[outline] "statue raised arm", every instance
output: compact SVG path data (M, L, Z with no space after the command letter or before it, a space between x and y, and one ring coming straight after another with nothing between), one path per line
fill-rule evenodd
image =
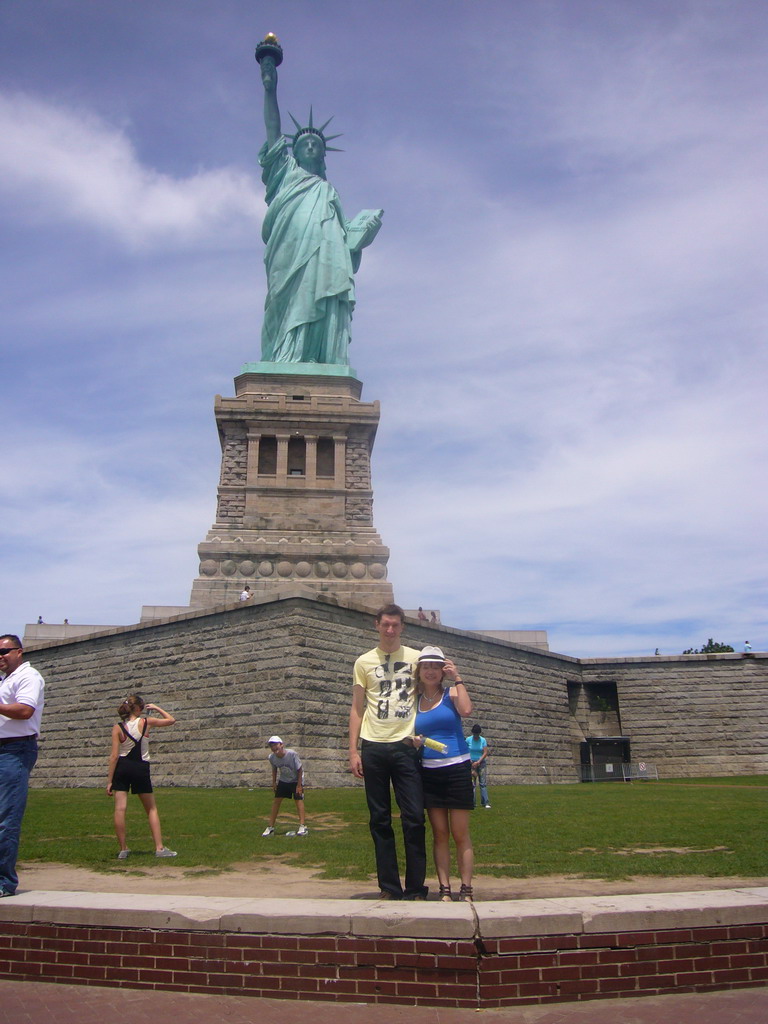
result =
M303 127L291 116L297 131L291 141L283 135L277 95L277 69L283 54L275 36L268 36L256 49L264 90L264 114L267 139L259 154L268 208L262 227L268 287L262 333L262 360L281 363L308 362L347 365L351 318L355 303L353 275L359 267L362 249L373 241L381 225L381 210L362 211L351 222L345 219L337 192L326 179L325 156L332 138L323 133L329 122L315 128L311 109L308 124Z

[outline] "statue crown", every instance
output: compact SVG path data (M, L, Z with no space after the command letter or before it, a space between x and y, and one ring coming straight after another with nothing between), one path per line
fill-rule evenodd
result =
M289 111L289 114L297 130L292 139L293 148L302 135L313 134L321 139L326 151L342 151L335 147L329 146L328 142L339 137L342 133L326 136L323 131L333 119L333 116L326 121L322 126L318 127L314 126L313 121L313 110L311 106L310 108L308 125L302 126Z

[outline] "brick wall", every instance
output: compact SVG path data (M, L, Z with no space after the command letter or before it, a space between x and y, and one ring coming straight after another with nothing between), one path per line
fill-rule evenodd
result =
M367 937L340 935L277 935L71 925L5 921L0 922L0 979L5 978L279 998L391 1003L430 1006L486 1008L525 1004L765 985L768 980L768 931L764 923L610 933L512 937L488 940Z

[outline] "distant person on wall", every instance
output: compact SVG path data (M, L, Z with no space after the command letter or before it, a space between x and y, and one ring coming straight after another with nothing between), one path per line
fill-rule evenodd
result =
M481 803L485 809L491 809L487 789L487 759L489 752L487 741L482 735L482 727L476 723L472 728L471 734L467 739L468 747L472 763L473 788L475 792L479 784Z
M155 856L162 858L176 857L176 852L166 848L163 843L160 822L150 776L150 765L147 736L152 728L171 727L176 719L156 704L146 703L140 695L132 694L117 709L121 721L113 726L111 751L106 792L115 799L114 818L115 830L120 848L116 859L125 860L131 852L126 845L126 811L129 791L138 796L147 814L150 829L155 845ZM162 717L146 717L142 714L147 710L157 711Z
M18 883L16 866L22 821L26 805L30 774L37 758L37 739L39 734L44 703L44 679L24 658L20 638L12 633L0 636L0 715L0 897L14 896Z
M438 622L436 613L433 609L430 614L430 620L431 624L437 624Z
M427 894L425 883L426 869L425 824L419 756L413 742L415 710L413 672L419 651L402 645L401 638L405 616L401 606L390 604L380 608L374 619L379 639L377 647L358 658L354 665L352 702L349 721L349 766L353 775L364 780L370 818L369 825L375 851L378 882L383 900L424 900ZM401 883L393 826L390 785L400 810L405 852L405 883Z
M252 596L250 585L246 585L243 590L240 594L239 598L240 602L244 602L250 600Z
M418 618L419 622L423 624L427 622L427 616L422 607L419 605L418 612Z
M425 646L419 655L415 676L415 685L417 696L416 741L421 743L422 757L421 770L425 805L432 829L434 862L438 878L440 901L452 902L450 878L450 838L453 837L461 882L459 901L473 901L472 881L474 861L469 825L469 816L474 804L470 754L463 734L462 719L471 713L471 699L454 663L446 658L439 647ZM443 749L436 749L435 744L441 744Z
M265 837L274 834L276 821L282 801L286 798L294 799L300 826L295 834L303 837L309 833L305 823L305 816L302 762L294 749L286 748L280 736L274 735L266 742L271 751L267 758L272 768L272 785L274 796L268 825L261 835Z

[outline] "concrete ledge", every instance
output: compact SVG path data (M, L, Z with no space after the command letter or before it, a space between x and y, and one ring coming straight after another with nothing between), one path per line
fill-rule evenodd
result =
M460 939L670 930L762 923L768 923L768 887L753 888L673 893L447 904L349 900L261 899L49 891L26 891L0 902L0 921L214 931L280 935L329 935Z

